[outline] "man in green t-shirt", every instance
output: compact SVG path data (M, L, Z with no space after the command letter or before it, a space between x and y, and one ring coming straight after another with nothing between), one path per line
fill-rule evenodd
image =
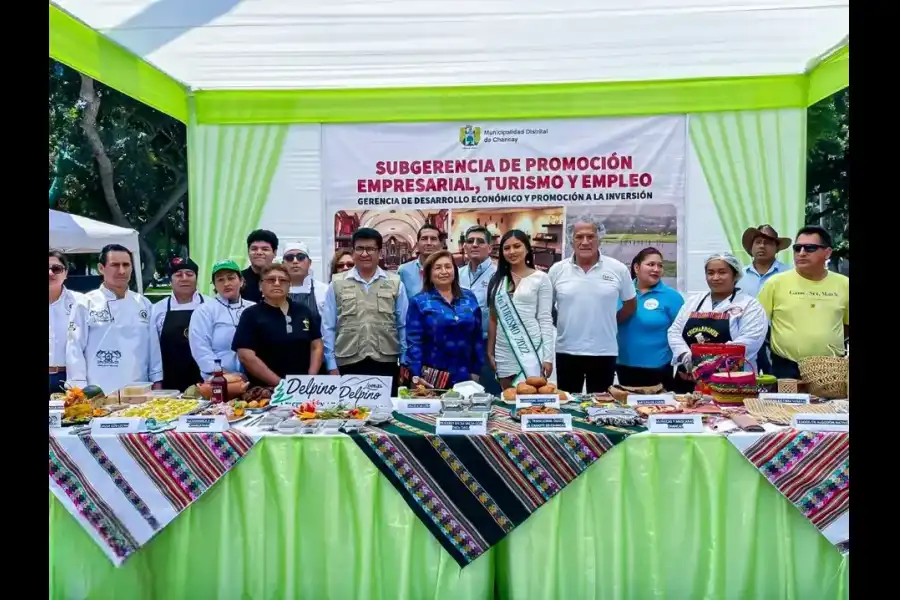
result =
M808 226L800 230L793 245L795 269L773 276L763 285L758 298L771 322L772 374L779 378L799 378L798 361L815 356L831 356L844 353L844 341L849 331L849 279L844 275L828 271L825 264L831 255L832 238L822 227Z

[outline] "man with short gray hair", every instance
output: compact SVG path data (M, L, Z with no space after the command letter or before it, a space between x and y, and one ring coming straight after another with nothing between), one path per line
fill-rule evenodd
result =
M618 260L600 253L600 241L605 232L604 224L590 215L580 215L567 230L570 245L573 249L573 257L553 265L549 272L554 292L554 303L558 315L557 322L556 367L558 389L579 394L585 386L588 393L602 393L613 384L618 353L618 323L627 320L636 309L636 293L627 267ZM623 307L617 309L620 300Z
M492 236L485 226L478 225L467 228L464 237L464 249L467 263L458 269L460 286L473 292L476 297L481 308L483 331L486 346L488 327L490 320L490 314L487 301L487 294L488 284L497 269L491 257L492 245ZM487 392L497 395L501 393L500 386L486 356L482 356L482 371L479 382Z

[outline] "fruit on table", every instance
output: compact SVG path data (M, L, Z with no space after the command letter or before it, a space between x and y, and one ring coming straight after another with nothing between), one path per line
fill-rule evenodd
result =
M88 385L82 390L84 395L87 399L92 399L96 397L100 397L104 396L104 392L99 386L93 385Z

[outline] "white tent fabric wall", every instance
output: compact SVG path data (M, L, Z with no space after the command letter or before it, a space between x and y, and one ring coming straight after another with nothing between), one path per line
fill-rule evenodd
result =
M371 88L458 85L633 81L801 74L848 36L849 0L555 0L455 0L435 3L421 0L193 0L52 0L52 3L194 90Z
M134 266L135 278L139 293L143 293L142 280L140 276L141 270L139 236L138 231L117 226L55 210L49 208L49 246L68 254L99 253L103 247L109 244L119 244L131 250L134 256Z

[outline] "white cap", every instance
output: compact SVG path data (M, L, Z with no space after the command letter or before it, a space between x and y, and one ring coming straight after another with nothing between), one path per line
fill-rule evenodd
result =
M704 265L705 268L708 264L708 263L714 260L720 260L731 266L736 271L735 282L741 279L743 275L743 267L741 262L733 254L726 252L722 253L712 254L706 258Z
M283 249L282 256L293 253L301 253L309 257L310 255L308 247L305 243L297 241L299 242L288 242Z

